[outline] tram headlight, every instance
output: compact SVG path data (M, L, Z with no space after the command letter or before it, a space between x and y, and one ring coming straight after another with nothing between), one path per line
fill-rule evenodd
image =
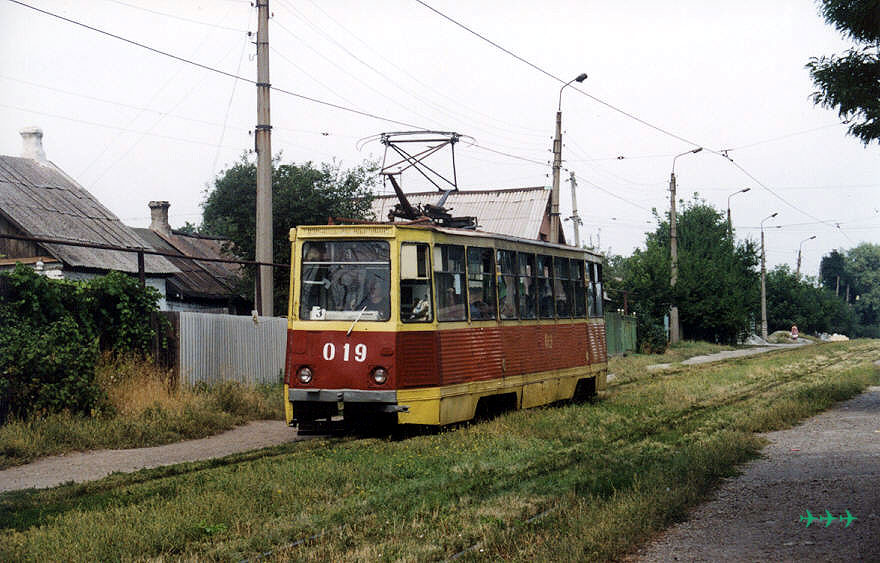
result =
M379 385L383 384L387 381L388 377L388 373L386 369L382 367L376 367L372 372L371 377L374 382Z
M311 382L313 378L313 373L311 368L307 366L303 366L297 371L297 376L301 384L307 384Z

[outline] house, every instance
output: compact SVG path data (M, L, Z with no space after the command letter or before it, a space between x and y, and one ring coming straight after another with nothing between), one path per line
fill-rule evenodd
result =
M57 239L71 242L139 249L146 248L145 242L90 193L56 165L47 160L42 144L43 132L35 127L21 130L23 144L22 157L0 156L0 234ZM77 280L103 275L112 270L135 274L139 273L137 253L6 238L0 236L0 269L11 269L18 263L28 264L52 277ZM159 306L163 308L167 277L179 273L178 268L163 256L144 255L144 268L146 283L160 291L164 297Z
M150 201L149 205L151 212L151 224L149 228L137 228L133 229L152 249L163 252L179 254L181 258L167 256L168 260L180 271L166 278L166 309L173 311L189 311L211 313L248 314L252 308L238 292L241 281L240 265L186 259L182 256L195 256L207 258L230 258L222 249L229 242L223 239L190 234L172 230L168 220L169 201Z
M444 207L457 217L470 216L477 218L477 228L483 231L530 239L549 240L550 226L550 189L545 187L528 187L522 188L491 190L455 191L449 194ZM375 197L372 204L372 210L378 220L387 220L389 211L398 203L397 195ZM411 205L437 204L442 194L438 191L406 194ZM564 232L560 225L559 240L561 244L565 244Z

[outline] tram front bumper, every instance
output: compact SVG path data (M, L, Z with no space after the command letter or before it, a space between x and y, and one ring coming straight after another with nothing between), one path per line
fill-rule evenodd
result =
M288 399L295 404L324 403L362 405L376 411L389 413L408 412L409 408L407 405L399 405L397 399L397 392L393 390L330 389L313 389L289 388Z

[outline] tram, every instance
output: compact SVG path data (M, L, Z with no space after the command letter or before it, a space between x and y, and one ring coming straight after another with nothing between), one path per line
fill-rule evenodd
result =
M402 425L445 425L471 420L486 408L526 408L594 395L606 386L607 360L602 302L602 266L600 257L592 252L567 246L477 231L432 225L378 224L303 226L290 230L292 253L285 386L286 422L303 428L342 415L347 426L389 421Z

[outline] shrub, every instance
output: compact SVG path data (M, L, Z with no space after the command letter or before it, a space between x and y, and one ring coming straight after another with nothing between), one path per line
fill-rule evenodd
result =
M95 367L100 347L118 352L144 353L149 351L154 331L150 326L150 312L157 310L158 292L152 288L141 288L136 280L117 272L86 282L74 282L48 279L19 264L11 273L0 274L0 372L0 423L10 414L17 417L69 410L76 413L91 414L105 404L105 395L95 381Z

